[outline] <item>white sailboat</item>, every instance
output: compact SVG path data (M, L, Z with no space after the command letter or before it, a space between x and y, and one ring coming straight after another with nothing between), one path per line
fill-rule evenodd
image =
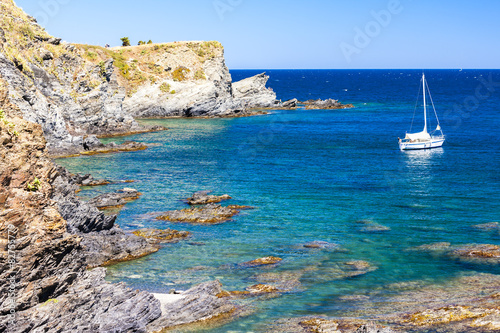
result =
M416 133L406 133L404 140L399 138L399 146L401 150L413 150L424 149L437 148L442 146L445 140L437 115L427 83L425 79L425 74L423 74L422 77L423 94L424 112L424 127L423 131ZM429 133L427 127L427 116L426 93L429 92L429 94L437 122L437 127L433 132ZM436 134L441 133L438 135ZM413 121L412 124L413 127Z

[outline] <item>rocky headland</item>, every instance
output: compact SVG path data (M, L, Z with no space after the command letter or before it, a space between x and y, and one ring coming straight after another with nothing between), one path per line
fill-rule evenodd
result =
M277 105L276 94L266 87L268 76L261 74L234 84L224 59L224 49L219 42L180 42L112 48L68 43L50 35L31 17L18 8L12 0L0 0L0 74L7 83L9 98L21 110L23 118L41 125L48 144L49 153L55 156L137 150L145 147L129 145L122 146L102 145L97 138L140 133L166 129L158 126L151 127L140 125L134 118L195 117L227 117L253 114L255 108Z

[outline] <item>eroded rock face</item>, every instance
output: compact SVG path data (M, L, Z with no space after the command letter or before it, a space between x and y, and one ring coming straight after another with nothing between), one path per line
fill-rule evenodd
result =
M146 325L161 316L160 302L147 292L130 289L121 284L112 284L104 282L105 269L99 268L82 274L76 282L62 295L58 297L37 305L29 311L19 313L14 327L9 328L9 332L30 332L38 330L48 332L145 332Z
M99 230L110 222L93 207L80 208L81 203L74 198L74 189L47 157L45 143L40 126L19 118L20 111L8 101L4 82L0 80L0 137L8 136L10 140L3 140L0 150L0 279L14 283L1 283L0 288L0 331L25 332L34 330L70 332L86 327L94 331L103 331L111 326L122 331L144 329L145 325L160 316L159 306L149 294L130 290L121 285L112 285L104 282L102 273L87 273L88 259L86 244L89 240L77 226L81 226L85 231L95 226ZM68 229L68 225L55 198L64 198L64 192L68 195L67 199L80 214L70 213L72 227ZM130 247L121 234L117 242L122 244L122 251L131 251ZM8 314L12 308L17 316L13 326L9 321ZM116 232L124 233L115 227ZM142 242L147 243L141 238L136 237ZM86 212L91 216L87 220ZM114 322L121 318L123 322ZM90 227L84 226L89 221ZM103 235L98 236L104 241ZM64 184L69 186L66 190Z
M265 73L261 73L252 77L233 83L233 88L234 98L242 102L246 108L269 108L279 106L279 103L276 99L276 93L271 89L265 87L269 78Z
M15 298L8 298L8 290L12 285L16 301L12 308L18 311L22 311L50 298L64 293L76 278L78 272L84 265L82 258L77 255L81 240L78 236L66 234L66 223L59 213L56 203L50 199L54 189L50 184L55 168L44 155L45 143L40 126L25 121L17 116L20 112L7 99L5 83L0 80L0 119L0 137L8 137L0 146L0 275L3 282L0 287L0 314L6 315L10 308L9 302ZM6 283L12 277L16 283Z

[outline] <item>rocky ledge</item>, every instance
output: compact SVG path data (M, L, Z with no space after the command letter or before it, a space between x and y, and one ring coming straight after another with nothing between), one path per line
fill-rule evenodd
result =
M141 229L133 232L134 235L144 238L149 242L154 244L165 243L177 242L177 241L186 239L190 237L191 233L186 231L180 231L169 229L162 230L156 229Z
M210 191L201 191L194 193L191 197L187 199L187 203L190 205L204 205L210 203L219 203L219 202L227 200L232 199L229 195L225 194L220 196L213 195L209 195Z
M338 101L339 100L329 99L324 100L320 99L314 100L310 100L302 102L296 99L292 99L280 103L277 108L280 109L286 109L291 110L300 108L304 108L307 110L311 110L320 109L324 110L333 109L345 109L354 108L353 104L343 104Z
M126 203L131 201L136 200L143 194L134 189L128 188L123 188L125 189L118 190L114 192L102 194L90 200L88 203L100 209L123 207Z
M332 99L328 99L324 100L319 99L317 100L310 100L300 103L305 105L306 110L321 109L343 109L352 108L355 107L351 104L343 104L341 103L337 100Z
M246 206L231 205L223 208L220 204L210 203L204 206L166 212L156 218L159 220L164 220L172 222L194 223L205 224L216 224L228 221L234 216L244 209L251 209L254 207Z

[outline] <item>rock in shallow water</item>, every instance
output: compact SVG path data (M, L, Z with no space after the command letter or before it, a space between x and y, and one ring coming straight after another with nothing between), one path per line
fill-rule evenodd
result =
M243 266L250 267L254 267L266 265L270 265L278 263L282 261L282 258L272 256L268 256L268 257L261 258L246 262L241 264Z
M475 225L472 227L481 230L487 231L494 230L500 230L500 223L498 222L491 222L487 223Z
M360 220L356 222L359 226L359 230L362 232L369 233L373 233L389 231L392 229L388 227L375 222L370 220Z
M181 298L174 302L165 303L161 304L161 317L147 326L148 332L159 331L165 328L211 319L225 314L229 314L237 309L228 299L217 297L223 291L219 281L213 281L201 284L179 294Z
M218 203L222 201L232 199L229 195L225 194L220 196L213 195L209 195L210 191L202 191L194 193L190 198L187 199L188 204L193 205L202 205L210 203Z
M141 229L133 232L133 234L137 236L145 238L148 242L156 244L160 243L175 242L187 238L191 235L190 232L184 231L180 231L169 229L164 230L154 229Z
M127 188L123 188L125 189L118 190L112 193L108 193L102 194L90 200L88 203L100 209L104 209L114 207L120 207L124 205L128 202L138 199L142 194L135 189Z
M355 107L351 104L347 104L345 105L341 103L337 100L332 99L328 99L324 100L319 99L317 100L309 100L301 103L305 105L306 109L306 110L321 109L343 109L352 108Z
M224 207L218 204L210 203L205 206L173 211L169 211L160 216L157 217L158 220L165 220L173 222L199 223L204 224L215 224L224 222L229 220L243 209L249 209L253 207L231 205L233 206Z

